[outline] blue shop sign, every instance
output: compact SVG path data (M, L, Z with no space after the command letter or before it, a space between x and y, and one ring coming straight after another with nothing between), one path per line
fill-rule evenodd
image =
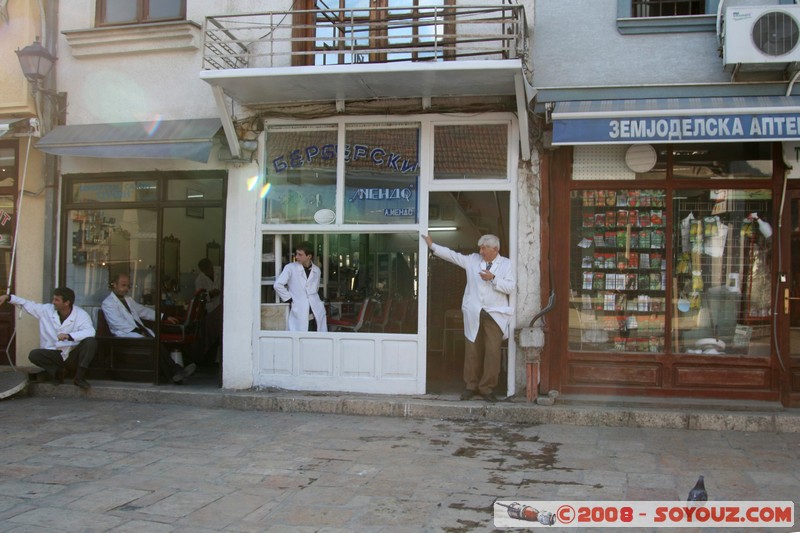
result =
M758 140L793 140L800 139L800 113L784 113L780 114L739 115L730 114L718 115L659 117L590 118L554 120L553 133L553 144L588 144L635 143L700 142Z
M645 98L640 99L588 100L569 100L554 102L551 117L553 125L553 145L600 144L671 143L800 140L800 96L721 96L714 97Z

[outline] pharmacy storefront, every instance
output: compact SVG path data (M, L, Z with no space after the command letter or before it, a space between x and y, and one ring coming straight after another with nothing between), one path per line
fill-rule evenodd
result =
M542 363L546 386L566 393L609 394L780 401L795 406L800 400L800 334L796 340L792 332L800 328L800 268L800 249L794 250L800 230L792 166L797 166L796 148L800 139L800 100L796 97L729 97L555 102L551 112L553 150L547 155L552 204L566 207L551 210L551 226L569 229L570 239L552 239L552 264L569 266L552 270L557 301L547 353Z

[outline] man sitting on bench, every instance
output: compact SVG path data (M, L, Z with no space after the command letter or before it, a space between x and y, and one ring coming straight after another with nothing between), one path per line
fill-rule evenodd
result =
M130 276L125 273L118 273L110 283L112 291L104 300L101 307L112 335L127 338L155 338L155 333L142 322L155 320L155 311L138 303L127 295L130 289ZM168 347L160 343L158 361L161 376L176 383L181 383L195 371L196 365L192 363L183 368L170 358ZM168 317L164 319L171 324L177 323L176 318Z

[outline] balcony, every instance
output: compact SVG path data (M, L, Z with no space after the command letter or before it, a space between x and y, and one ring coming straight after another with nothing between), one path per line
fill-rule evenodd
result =
M219 101L223 93L242 105L253 107L286 103L384 99L389 98L428 98L448 96L519 96L522 71L528 53L527 30L524 8L520 5L498 4L469 6L438 6L282 11L206 17L203 30L203 62L200 77L214 87Z

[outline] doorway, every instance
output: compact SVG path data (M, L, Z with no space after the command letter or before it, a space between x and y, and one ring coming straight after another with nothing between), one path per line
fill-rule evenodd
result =
M789 212L790 222L784 225L790 228L788 239L789 245L789 252L787 260L788 269L787 282L783 286L783 307L787 324L783 337L789 342L780 342L778 346L788 346L788 354L784 357L779 351L778 355L786 368L782 370L784 376L781 387L783 391L782 398L784 405L792 407L800 407L800 190L788 190L786 201L790 207ZM784 244L788 240L783 238Z
M195 363L198 369L190 383L204 382L221 384L222 342L222 301L223 263L222 244L224 240L224 209L220 207L172 207L163 209L163 225L161 245L161 310L165 315L175 317L178 321L179 328L161 327L162 343L166 344L175 358L184 364ZM187 189L196 194L201 189Z
M464 332L461 305L467 276L460 267L431 255L428 262L427 326L427 374L426 391L430 394L458 394L464 389L463 372L464 344ZM429 216L428 233L435 243L466 255L478 252L477 242L482 235L493 234L499 238L501 245L500 254L509 258L509 215L510 195L509 191L449 191L429 193ZM503 358L497 392L498 397L507 395L507 341L504 341Z
M127 173L100 178L93 176L65 176L64 218L62 222L62 284L73 288L76 294L75 303L89 312L96 324L102 303L110 294L110 283L119 274L129 275L131 283L129 297L167 317L174 317L173 323L161 322L156 331L176 362L185 366L194 362L199 369L191 379L191 384L221 386L222 268L224 261L225 198L226 177L222 172ZM99 354L95 376L114 378L123 374L114 371L107 363L109 359ZM131 363L131 369L141 371L150 368L140 359ZM152 374L139 372L147 380Z

